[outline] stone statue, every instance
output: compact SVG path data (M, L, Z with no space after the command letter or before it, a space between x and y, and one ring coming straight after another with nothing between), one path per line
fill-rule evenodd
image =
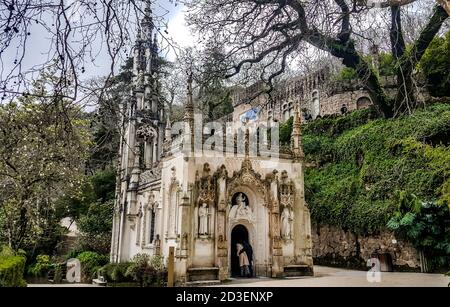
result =
M237 197L236 199L237 207L236 217L247 217L249 212L249 207L246 205L245 200L246 199L244 195L241 192Z
M199 216L199 234L204 235L208 234L209 211L206 203L203 203L199 208L198 214Z
M281 217L282 227L281 232L282 230L282 237L286 239L290 239L291 238L292 226L293 218L293 214L289 207L285 206L287 207L284 207Z
M242 194L244 193L240 193L236 198L236 203L231 209L229 215L231 219L239 220L240 219L246 219L253 222L254 218L253 213L250 207L245 203L246 197Z
M157 234L155 239L154 242L155 251L155 255L160 255L161 253L161 242L159 234Z

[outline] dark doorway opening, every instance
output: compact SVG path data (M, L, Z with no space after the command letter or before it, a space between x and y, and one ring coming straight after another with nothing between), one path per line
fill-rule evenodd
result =
M236 277L240 276L240 272L239 259L237 252L236 244L240 242L241 243L244 241L249 242L249 236L248 231L246 227L242 225L236 225L233 229L231 233L231 276Z

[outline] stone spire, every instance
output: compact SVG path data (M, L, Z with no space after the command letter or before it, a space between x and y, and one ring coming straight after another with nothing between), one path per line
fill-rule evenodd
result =
M153 14L151 6L151 1L149 0L144 0L145 2L144 16L141 22L141 26L143 30L144 34L144 39L148 45L149 47L151 44L152 36L154 27L153 20Z
M172 134L171 127L171 123L169 114L168 113L166 121L165 134L165 139L167 142L171 142Z
M304 153L302 147L302 142L301 123L301 119L299 110L297 104L295 104L294 111L294 117L292 133L291 140L291 148L293 155L294 160L300 160L304 158Z
M193 121L194 117L194 110L193 95L192 84L193 80L192 71L189 71L188 75L187 88L187 98L185 106L185 110L184 119L186 121Z
M192 88L193 78L191 69L188 73L187 95L187 99L185 105L185 109L184 120L185 124L184 139L185 145L185 149L189 149L192 154L194 151L194 113L193 90Z

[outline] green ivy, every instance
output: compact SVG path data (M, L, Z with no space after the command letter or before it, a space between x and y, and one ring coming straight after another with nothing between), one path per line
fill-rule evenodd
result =
M314 121L303 126L303 144L307 162L312 163L317 167L305 169L305 186L306 198L314 222L334 225L358 234L374 233L387 229L387 225L398 210L398 193L414 194L421 203L431 202L444 208L448 206L450 199L450 105L436 104L421 110L417 110L411 115L389 120L377 118L375 111L370 109L353 112L346 116L332 116ZM438 246L438 235L431 244Z
M23 255L19 254L15 254L12 250L7 247L3 247L0 252L0 287L25 287L27 286L26 282L23 277L24 275L25 265L26 259Z
M46 276L46 275L50 269L52 264L50 260L50 256L46 255L38 255L36 258L36 262L29 266L27 271L29 275L31 275L37 277L42 277Z
M433 96L439 97L443 96L450 97L450 59L449 55L450 51L450 31L443 37L436 37L431 43L424 54L419 64L419 69L425 76L428 82L428 89Z

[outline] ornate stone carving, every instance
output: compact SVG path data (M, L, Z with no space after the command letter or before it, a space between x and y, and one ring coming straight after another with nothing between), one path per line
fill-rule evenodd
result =
M280 237L274 237L273 242L273 256L282 256L282 248L281 241Z
M201 176L203 177L197 179L198 189L199 192L198 197L198 202L201 203L206 203L210 205L214 204L216 193L215 194L216 188L216 184L215 179L213 176L209 175L209 165L205 164L203 172L204 176Z
M248 221L254 223L256 220L255 216L251 208L247 203L246 205L246 197L242 194L244 193L240 193L237 197L236 199L236 203L231 209L229 213L229 217L231 221L247 220Z
M288 179L287 173L284 171L282 174L279 187L280 197L280 204L282 208L287 207L288 207L292 208L294 203L294 185L293 181Z
M245 186L252 187L250 188L255 189L258 194L262 195L265 202L268 200L267 193L268 188L265 181L261 179L261 175L257 173L253 170L252 165L250 159L245 159L242 163L241 170L237 172L234 172L233 177L229 180L227 198L229 203L231 203L231 198L239 191L240 187ZM266 206L266 203L262 204Z
M140 184L142 185L156 181L161 179L161 168L159 165L159 167L148 170L144 172L140 175Z
M218 257L227 257L228 253L228 245L226 240L225 240L223 235L219 235L217 245L218 243Z
M286 206L285 208L284 206L281 216L281 230L282 238L287 240L292 239L292 228L294 217L294 215L291 209L291 208Z
M151 126L147 124L143 124L145 125L142 125L137 129L136 134L137 138L143 140L148 141L152 139L157 137L157 133L154 127Z

